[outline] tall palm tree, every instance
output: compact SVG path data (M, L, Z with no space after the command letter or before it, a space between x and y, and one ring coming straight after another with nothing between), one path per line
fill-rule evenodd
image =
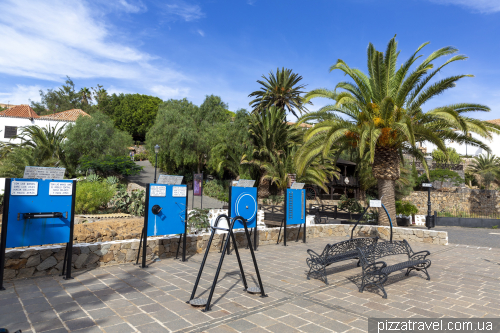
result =
M266 198L269 194L270 179L265 177L265 170L263 166L265 162L270 162L278 156L284 154L301 140L301 133L295 128L285 123L285 112L274 105L268 109L264 109L259 113L254 113L250 115L249 123L249 134L253 144L254 148L251 155L244 154L241 159L241 164L250 164L256 166L261 169L263 173L259 182L259 196Z
M377 179L379 193L393 220L395 216L395 182L400 176L400 158L403 152L412 155L423 163L428 174L428 169L423 155L417 147L417 142L429 142L437 146L441 151L446 151L444 140L453 140L459 143L467 143L490 151L482 141L467 136L468 133L473 132L484 138L491 138L491 132L500 133L500 126L466 116L469 112L490 110L487 106L467 103L454 104L436 108L423 112L422 107L427 102L455 85L458 80L472 75L457 75L431 82L443 67L453 62L466 59L464 55L454 55L435 69L433 62L441 57L456 54L458 50L452 47L444 47L432 53L413 69L415 62L422 56L418 54L428 43L422 44L412 56L397 69L397 61L399 53L395 36L389 41L385 54L376 50L371 43L368 48L368 74L349 66L340 58L329 70L340 70L354 82L341 82L337 84L335 90L317 89L310 92L305 96L305 101L320 97L332 99L333 103L324 107L317 112L303 117L300 122L320 120L305 136L304 153L298 163L299 171L319 154L328 155L333 148L338 153L351 147L358 149L360 158L366 157L372 165L373 176ZM388 219L382 212L379 224L388 225ZM327 118L324 113L331 113Z
M259 113L268 108L275 106L280 109L290 112L298 118L297 111L301 116L303 112L308 112L300 95L305 92L301 90L306 86L298 83L302 80L302 76L292 72L292 70L283 68L281 70L277 67L276 74L270 71L269 77L263 76L264 81L260 80L257 81L262 87L258 90L251 93L248 97L256 97L248 104L253 108L253 112ZM308 104L313 104L309 102Z
M57 125L52 127L49 123L48 127L41 127L36 125L30 126L22 127L20 133L15 137L22 140L18 147L22 149L26 148L30 148L34 150L34 156L37 161L41 162L45 160L56 159L56 164L58 164L64 160L64 153L62 145L66 137L65 132L64 134L66 124L64 124L58 128Z
M481 154L473 158L472 164L468 167L468 171L481 176L483 182L485 186L489 189L491 181L500 179L500 158L494 155L486 154L488 155Z
M92 100L92 94L89 88L85 87L82 87L79 93L81 99L81 103L85 105L89 105L89 104Z

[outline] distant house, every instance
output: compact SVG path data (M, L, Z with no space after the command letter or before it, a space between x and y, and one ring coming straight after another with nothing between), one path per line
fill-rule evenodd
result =
M451 141L447 141L446 144L447 147L455 148L456 151L461 155L476 156L485 153L487 153L481 148L465 144L459 144L455 142ZM486 140L482 138L475 134L472 134L472 137L482 141L488 145L494 155L500 156L500 135L492 134L493 137L492 140ZM437 148L435 147L437 146L427 143L423 146L427 153L432 153L433 150ZM500 125L500 119L496 119L492 120L488 120L488 122L498 125Z
M30 106L25 104L12 107L4 111L0 112L0 141L7 142L20 143L20 139L11 139L19 133L21 127L35 125L42 127L47 127L50 125L57 128L66 123L74 123L79 116L91 116L79 109L73 109L49 115L42 116L38 116Z

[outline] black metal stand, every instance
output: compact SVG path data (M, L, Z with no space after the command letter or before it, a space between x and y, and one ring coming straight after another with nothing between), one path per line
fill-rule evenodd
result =
M74 233L74 227L75 217L74 219L75 211L76 189L76 180L73 180L72 193L73 193L72 200L70 230L70 237L69 241L67 245L67 251L66 272L66 276L63 278L67 280L69 279L73 279L71 276L72 257L72 253Z
M257 251L257 244L258 232L257 225L252 229L250 231L250 236L252 236L252 232L253 232L254 238L254 244L253 242L254 247L254 251ZM247 249L248 249L250 244L248 242L246 248Z
M144 236L144 229L145 231L144 227L143 227L141 232L139 248L138 249L138 253L136 261L136 265L138 264L140 256L142 245L143 240Z
M139 256L140 258L141 247L142 245L142 259L141 268L147 268L146 262L147 248L147 239L148 219L149 211L148 206L149 208L149 202L150 184L146 184L146 194L147 192L145 203L145 207L144 226L142 232L141 237L136 264L138 264Z
M210 306L213 295L218 279L223 262L230 239L233 239L234 248L241 274L244 286L244 291L251 293L260 293L262 297L267 297L264 290L259 271L253 248L245 219L239 216L235 217L231 221L226 214L218 216L212 229L211 235L207 245L205 253L190 299L187 303L196 306L205 306L204 312L210 310ZM221 256L210 292L208 299L194 298L208 255L216 230L228 231L228 236L225 241ZM235 237L233 231L234 223L238 220L243 223L250 250L256 273L258 279L259 287L254 287L248 288L246 279L240 258ZM218 223L221 218L225 218L228 222L228 229L218 227Z

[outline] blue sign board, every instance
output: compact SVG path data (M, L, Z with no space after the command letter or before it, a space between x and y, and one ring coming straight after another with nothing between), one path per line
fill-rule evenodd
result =
M286 225L302 224L306 222L306 197L304 189L286 189Z
M248 228L252 228L256 226L258 205L257 202L257 187L234 187L234 185L231 189L231 218L238 216L240 216L246 219ZM243 228L243 223L236 221L234 225L234 229Z
M147 236L151 236L175 234L185 234L185 223L187 204L187 185L182 185L149 184L149 193L147 221Z
M68 180L17 179L10 179L10 193L4 193L9 196L6 248L50 244L65 243L70 242L71 221L73 214L72 210L73 192L73 180Z

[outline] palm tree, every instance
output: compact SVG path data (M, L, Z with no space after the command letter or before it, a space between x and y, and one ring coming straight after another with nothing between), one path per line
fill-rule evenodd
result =
M500 158L494 155L487 154L487 155L482 154L474 157L471 165L469 166L468 171L481 176L483 182L486 188L489 189L490 183L496 179L500 179Z
M260 80L256 81L262 86L260 90L255 91L250 94L249 97L256 97L248 104L253 108L253 112L260 113L274 105L279 109L283 109L298 117L296 110L302 115L303 112L307 112L300 94L305 92L300 90L306 86L298 83L302 80L302 76L292 72L292 70L283 68L280 70L278 67L275 75L272 71L269 74L269 78L263 75L262 77L264 81ZM308 104L313 104L309 102Z
M385 54L376 50L371 43L368 48L368 75L357 69L349 67L341 58L329 70L340 70L354 82L339 82L334 90L322 89L311 90L305 97L306 102L316 97L330 98L334 103L321 108L318 112L304 116L300 122L320 120L305 136L304 152L296 167L300 170L320 154L327 156L332 149L339 153L349 148L354 148L358 150L360 158L367 158L372 165L373 176L377 179L378 191L391 216L395 218L395 181L400 178L400 156L404 153L412 155L423 163L428 174L428 169L423 155L417 147L417 142L429 142L435 145L442 151L446 151L444 140L453 140L459 143L467 143L490 151L482 141L468 137L468 133L473 132L484 138L491 138L491 132L500 134L500 126L478 120L467 116L468 112L491 110L485 105L462 103L435 108L426 112L421 111L424 104L455 85L458 80L473 75L456 75L430 83L443 67L453 62L466 59L464 55L455 55L434 70L433 62L439 58L457 53L458 49L451 47L444 47L432 53L413 69L415 62L422 56L418 54L428 43L422 44L412 56L397 69L398 50L395 35L388 44ZM389 220L384 214L380 214L380 224L387 225Z
M244 154L241 159L241 164L250 164L256 166L263 171L259 184L259 196L266 197L270 194L269 190L270 182L269 178L264 177L265 173L264 163L273 161L279 155L284 154L301 140L301 133L295 128L285 123L285 112L274 105L268 109L264 109L261 113L252 113L249 120L249 130L250 138L254 147L251 155Z
M89 88L85 87L82 87L79 93L81 99L81 103L85 105L89 105L89 104L92 100L92 94Z

